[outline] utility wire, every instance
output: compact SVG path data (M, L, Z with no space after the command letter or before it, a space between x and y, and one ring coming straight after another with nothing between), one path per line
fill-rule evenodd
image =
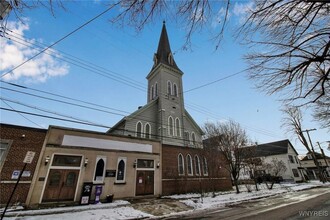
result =
M18 114L22 116L23 118L37 126L41 128L45 128L44 127L36 123L25 116L24 115L24 114L18 112ZM16 110L4 100L1 101L4 102L7 106L13 110Z
M20 64L9 71L3 74L0 78L1 78L8 74L12 72L23 65L41 54L50 48L54 46L68 37L81 29L104 14L108 12L110 10L116 5L119 3L117 3L113 6L108 8L101 13L91 19L80 26L64 36L47 47L36 54Z

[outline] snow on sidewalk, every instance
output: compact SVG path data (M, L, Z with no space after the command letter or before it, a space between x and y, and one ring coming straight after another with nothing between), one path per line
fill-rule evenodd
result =
M153 217L157 217L133 208L128 201L117 200L113 202L115 203L94 205L58 208L41 210L33 210L9 212L5 219L14 219L39 220L43 219L52 220L71 220L75 219L84 220L99 220L108 219L112 220L119 219L139 219ZM238 194L234 191L217 193L215 197L208 195L200 199L200 194L190 194L167 196L168 199L178 200L183 203L191 207L195 210L202 210L220 207L224 207L228 205L279 194L293 191L297 191L321 186L330 185L330 183L323 184L317 181L312 181L308 183L292 184L276 184L272 190L268 190L263 184L259 185L260 190L256 192L253 186L251 186L252 192L248 192L244 185L241 186L241 193ZM165 215L174 215L178 213L167 214ZM153 203L151 199L149 203ZM184 212L179 213L183 214Z

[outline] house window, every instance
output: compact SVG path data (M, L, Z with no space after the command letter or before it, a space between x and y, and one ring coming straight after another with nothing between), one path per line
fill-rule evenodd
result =
M295 155L295 160L297 164L299 164L298 159Z
M191 135L192 139L192 143L195 147L196 145L196 139L195 134L193 131Z
M137 162L137 168L145 168L143 169L147 168L152 169L154 168L154 160L138 159Z
M196 154L195 157L195 172L198 177L200 174L200 160L198 156Z
M168 133L171 137L173 135L174 137L174 125L173 118L170 116L169 115L168 121L168 125L169 129L168 128Z
M178 171L179 175L184 175L184 159L182 154L180 153L178 156Z
M186 145L188 146L190 142L190 135L188 131L185 131L184 134L184 140Z
M146 123L145 128L145 138L150 139L151 137L151 127L149 123Z
M174 92L173 90L174 94L173 95L177 97L178 95L178 91L177 86L174 82L173 84L173 88Z
M167 84L167 94L170 95L172 94L172 85L170 81L168 81Z
M106 158L105 156L98 156L96 159L96 165L95 169L94 182L103 182L105 174L105 170Z
M176 118L175 122L176 130L176 136L180 137L181 135L180 129L181 125L180 127L180 122L179 118Z
M126 164L127 158L125 157L119 157L117 163L117 168L116 179L116 183L123 183L125 182L126 168Z
M186 158L187 162L187 171L188 175L193 175L193 170L192 159L190 155L188 154Z
M153 99L154 97L154 88L155 87L151 86L150 99Z
M297 169L292 169L292 170L294 177L299 177L299 174Z
M207 161L206 157L203 157L203 172L204 176L207 176L208 174L208 168Z
M53 162L52 161L52 166L60 166L75 167L79 167L81 166L81 162L82 158L81 156L61 155L54 155Z
M138 122L136 126L136 137L140 137L141 139L143 131L142 130L142 123L140 122Z
M290 163L294 163L294 160L292 155L288 155L290 162Z
M8 141L0 140L0 165L1 166L5 160L6 156L7 153L10 145L10 142Z
M307 158L310 160L312 160L313 159L311 154L307 154Z
M159 96L158 95L158 83L156 81L155 86L155 97Z

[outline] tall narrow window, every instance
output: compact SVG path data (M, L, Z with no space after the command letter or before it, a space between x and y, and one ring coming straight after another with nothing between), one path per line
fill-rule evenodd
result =
M188 175L193 175L193 170L192 159L190 155L188 154L186 158L187 162L187 171Z
M96 160L96 165L95 169L94 182L103 182L105 174L105 169L106 157L102 156L98 156Z
M180 137L181 135L181 131L180 129L181 125L180 127L180 122L179 118L176 118L175 122L176 132L176 136Z
M189 146L190 142L190 135L188 131L185 131L184 133L184 137L185 145L188 146Z
M150 97L150 99L153 99L154 97L154 88L155 87L151 86Z
M178 95L178 91L177 86L174 82L173 85L173 90L174 94L173 95L177 97Z
M206 157L203 157L203 172L204 176L207 176L208 174L208 168L207 161Z
M200 160L198 156L196 154L195 157L195 172L197 176L200 176Z
M8 141L0 140L0 167L1 165L5 160L6 156L6 155L8 151L9 147L11 143Z
M178 171L179 175L184 175L184 159L182 154L180 153L178 156Z
M158 83L156 81L155 86L155 97L159 96L158 95Z
M173 118L170 116L169 115L168 122L168 128L169 126L168 130L168 134L171 136L175 135L174 134L174 125Z
M136 126L136 137L140 137L141 139L143 131L142 130L142 123L140 122L138 122Z
M196 137L194 132L192 132L191 136L192 140L192 144L196 147Z
M172 94L172 85L170 81L168 81L167 84L167 94L170 95Z
M149 123L146 123L145 126L145 137L146 139L150 139L151 137L151 128Z
M123 183L125 182L126 170L126 164L127 158L125 157L119 157L117 163L117 168L116 179L116 183Z

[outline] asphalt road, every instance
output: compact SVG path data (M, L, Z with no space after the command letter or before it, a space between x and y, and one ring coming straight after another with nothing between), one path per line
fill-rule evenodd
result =
M284 219L294 220L301 219L330 219L330 187L322 187L296 192L292 192L253 201L243 203L219 209L192 213L192 215L180 216L176 216L176 218L185 219L209 219L234 220L238 219L251 220L268 220L277 219L275 220Z

